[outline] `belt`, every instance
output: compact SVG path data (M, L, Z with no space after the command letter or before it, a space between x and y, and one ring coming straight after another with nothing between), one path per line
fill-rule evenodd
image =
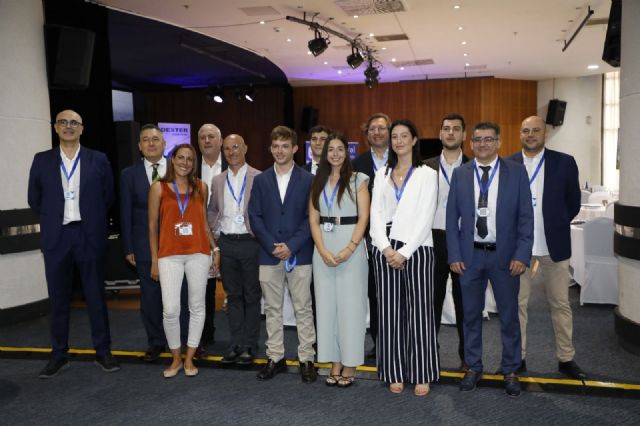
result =
M481 250L488 251L495 251L496 249L496 244L494 243L490 243L474 242L474 248L483 249Z
M253 238L250 233L234 234L227 234L220 232L220 236L234 240L254 239Z
M350 225L357 224L358 220L358 216L338 217L329 217L321 216L320 219L320 224L329 223L331 223L335 225Z
M81 221L73 221L63 225L63 227L66 227L77 226L81 225Z

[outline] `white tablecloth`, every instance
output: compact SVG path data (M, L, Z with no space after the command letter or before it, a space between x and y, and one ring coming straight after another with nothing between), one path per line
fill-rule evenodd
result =
M604 206L594 206L592 207L583 205L580 210L578 214L573 221L588 221L605 215L606 207Z
M451 278L448 278L446 293L442 311L441 324L456 324L456 316L452 293L452 285ZM489 282L486 290L485 297L485 307L483 313L483 317L488 318L490 312L493 313L497 313L497 307L491 286Z
M582 225L571 225L571 245L572 255L570 259L570 265L573 269L573 278L576 283L580 284L584 283L585 273L584 246L584 234Z

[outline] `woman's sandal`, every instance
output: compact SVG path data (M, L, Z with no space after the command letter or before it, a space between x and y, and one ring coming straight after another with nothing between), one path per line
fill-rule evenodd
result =
M393 393L398 394L403 392L404 388L404 384L402 383L393 383L389 385L389 390Z
M426 396L429 394L430 390L430 386L427 382L427 384L417 384L415 385L414 394L419 397Z
M343 377L339 374L335 374L337 375L330 374L325 380L325 384L328 386L332 387L338 385L339 382L342 378Z
M343 388L349 387L350 386L354 383L355 377L356 376L342 376L338 379L337 384L337 386Z

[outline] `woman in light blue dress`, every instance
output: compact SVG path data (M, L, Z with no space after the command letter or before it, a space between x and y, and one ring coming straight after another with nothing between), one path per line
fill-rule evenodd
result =
M333 365L326 381L327 386L348 387L353 383L357 366L364 362L364 343L366 327L368 267L363 239L369 215L368 175L354 172L348 153L348 142L342 134L335 134L330 136L324 146L315 179L312 186L309 207L309 219L315 246L313 258L313 272L316 302L317 342L317 357L319 362L329 362Z

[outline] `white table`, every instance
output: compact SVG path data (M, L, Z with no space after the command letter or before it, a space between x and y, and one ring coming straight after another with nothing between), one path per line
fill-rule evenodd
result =
M606 207L602 205L588 204L583 204L577 216L575 217L574 221L588 221L600 217L604 216L606 211Z
M581 285L585 282L584 238L583 228L583 224L571 225L571 245L572 255L570 259L570 265L573 269L573 278L575 282ZM605 215L606 207L595 205L583 204L579 212L574 221L583 221L585 222Z
M448 278L445 299L444 301L441 319L441 324L456 324L456 316L452 293L452 285L451 278ZM497 313L497 307L490 282L486 288L485 299L485 307L483 311L483 317L488 318L490 313Z

